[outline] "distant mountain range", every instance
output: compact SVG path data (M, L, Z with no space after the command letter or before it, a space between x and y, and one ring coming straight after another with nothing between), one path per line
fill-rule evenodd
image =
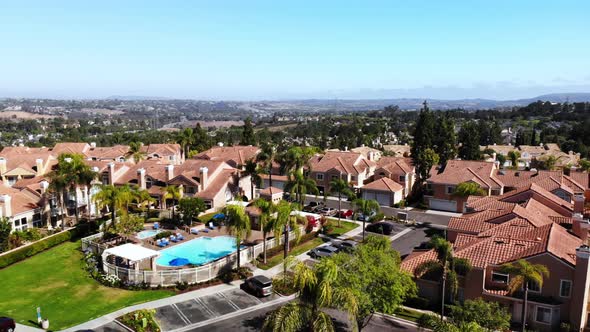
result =
M381 109L387 106L396 105L404 110L420 109L425 99L419 98L395 98L393 99L303 99L281 100L247 101L237 101L231 102L253 110L276 111L333 111L340 112L351 111L374 110ZM516 106L525 106L537 100L563 103L567 101L571 103L576 102L590 102L590 93L557 93L553 94L546 94L531 98L511 100L478 99L457 99L453 100L437 99L426 99L432 109L443 109L441 110L461 108L467 110L484 109L497 109L508 108ZM147 100L172 100L171 98L142 96L111 96L106 99L113 99L130 101Z

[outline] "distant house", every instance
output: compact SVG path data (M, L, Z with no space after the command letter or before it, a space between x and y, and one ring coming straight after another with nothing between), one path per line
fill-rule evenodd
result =
M383 145L383 149L387 152L394 153L396 157L410 157L411 155L411 149L410 145L406 144L402 145Z
M255 158L261 151L259 147L253 146L215 146L208 150L202 152L196 155L194 159L203 159L226 162L226 163L235 168L239 168L241 169L246 162Z
M385 206L392 206L400 202L403 198L404 188L398 183L386 177L383 177L379 179L367 184L361 188L362 198L368 200L376 200L380 205Z
M383 157L377 161L377 165L374 174L375 181L382 178L388 178L401 185L403 190L402 193L402 198L405 199L410 193L415 182L416 178L415 168L410 158L398 157Z
M361 153L357 153L350 151L328 151L323 155L317 155L310 160L309 177L315 181L321 193L331 193L330 182L336 179L343 179L353 187L358 188L362 187L373 175L376 167L376 163L364 157Z

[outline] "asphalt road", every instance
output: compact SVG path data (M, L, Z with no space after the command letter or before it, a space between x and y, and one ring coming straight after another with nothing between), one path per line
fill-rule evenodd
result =
M238 316L194 329L188 331L195 332L224 331L250 332L260 331L266 317L267 313L279 307L279 305L275 306L264 308ZM384 317L375 315L363 330L365 332L399 331L408 332L417 332L418 328L405 322L388 317ZM347 324L342 322L346 320L346 314L332 310L327 311L332 317L336 317L335 323L336 331L349 331L351 330Z

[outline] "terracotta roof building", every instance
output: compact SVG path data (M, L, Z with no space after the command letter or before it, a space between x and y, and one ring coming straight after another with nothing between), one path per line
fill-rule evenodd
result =
M321 193L328 193L331 191L330 186L330 182L335 179L341 178L354 187L361 187L373 176L377 163L366 158L362 154L349 151L328 151L323 155L317 155L311 159L310 164L309 176L316 182Z

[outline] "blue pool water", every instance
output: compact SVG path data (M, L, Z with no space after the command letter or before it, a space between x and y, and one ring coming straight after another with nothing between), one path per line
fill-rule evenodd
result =
M145 230L138 232L136 235L136 237L143 240L144 239L149 238L154 236L160 232L159 230Z
M168 263L175 258L185 258L192 264L197 265L201 265L217 259L221 257L226 256L236 251L236 241L234 237L226 236L218 236L213 238L207 237L202 237L183 243L178 244L166 249L160 250L160 256L156 259L156 263L161 266L172 266Z

